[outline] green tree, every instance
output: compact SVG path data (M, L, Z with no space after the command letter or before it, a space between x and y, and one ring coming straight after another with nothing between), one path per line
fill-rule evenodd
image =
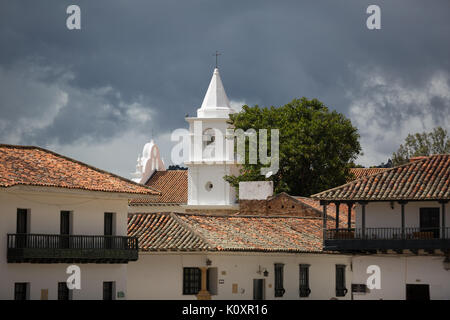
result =
M345 116L335 111L330 112L324 104L316 99L310 100L303 98L295 100L281 107L261 108L257 106L251 107L245 105L240 113L230 115L230 123L237 129L247 130L251 128L256 130L263 129L268 129L268 148L270 152L270 129L279 129L280 138L279 145L279 169L277 173L267 178L260 174L261 164L249 164L247 160L242 166L238 176L226 176L225 179L237 188L240 181L270 180L274 182L275 193L284 191L294 195L307 196L345 183L352 163L360 153L361 149L357 130Z
M447 131L441 127L436 127L432 132L428 132L409 134L405 140L404 144L401 144L397 151L393 153L392 160L394 166L396 166L407 163L411 157L422 156L428 156L434 154L446 154L450 153L450 140L447 134Z

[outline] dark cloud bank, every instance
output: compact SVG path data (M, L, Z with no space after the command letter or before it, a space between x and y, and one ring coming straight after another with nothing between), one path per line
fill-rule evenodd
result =
M439 124L449 129L450 115L450 1L436 1L272 1L105 1L33 1L3 0L0 4L0 143L35 144L52 149L126 176L133 170L136 156L153 131L162 144L167 163L170 155L169 134L174 128L187 127L183 117L187 113L193 114L200 105L208 84L214 64L213 52L219 49L221 74L228 94L234 104L282 105L296 97L315 97L348 116L360 130L364 154L358 161L366 165L377 164L385 160L410 132L430 130ZM65 24L67 6L74 3L81 7L82 31L68 31ZM378 4L381 8L382 30L371 31L366 28L366 9L369 4Z

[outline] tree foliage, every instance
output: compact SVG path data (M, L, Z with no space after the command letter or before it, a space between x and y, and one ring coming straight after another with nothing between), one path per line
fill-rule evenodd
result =
M294 100L286 105L279 107L261 108L257 105L253 107L244 106L241 112L230 115L230 123L237 129L247 130L251 128L256 130L267 129L269 134L271 129L279 129L280 138L279 145L280 160L278 172L268 178L260 174L261 163L249 165L247 161L242 165L239 176L226 176L225 179L237 188L240 181L247 181L270 180L274 182L275 193L284 191L294 195L307 196L345 183L349 173L349 168L361 150L358 131L345 116L335 111L331 111L321 102L316 99L310 100L303 98ZM270 152L270 134L268 138L268 148Z
M386 163L382 162L380 165L374 166L369 167L371 168L391 168L393 167L393 163L391 159L388 159Z
M396 166L407 163L411 157L422 156L428 156L434 154L446 154L450 153L450 140L447 134L447 131L441 127L436 127L432 132L428 132L409 134L405 140L404 144L401 144L397 151L393 153L392 159L394 167Z

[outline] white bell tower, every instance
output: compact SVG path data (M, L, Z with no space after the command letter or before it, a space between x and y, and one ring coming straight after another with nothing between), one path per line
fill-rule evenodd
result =
M227 138L227 129L231 126L227 123L230 114L235 112L231 107L220 77L218 68L215 68L207 91L201 106L197 111L197 117L190 117L186 118L189 124L190 145L189 160L185 163L188 168L188 207L194 209L231 209L237 207L235 190L222 178L226 175L236 175L238 171L234 155L234 141L231 137Z

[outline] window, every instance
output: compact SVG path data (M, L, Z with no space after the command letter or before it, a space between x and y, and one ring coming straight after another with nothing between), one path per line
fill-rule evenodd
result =
M15 283L14 298L16 300L28 300L29 298L29 283Z
M283 272L284 264L278 263L277 263L273 266L275 266L275 297L281 297L284 295L285 291L285 290L283 287Z
M67 287L67 283L65 282L58 282L58 300L72 300L72 294L71 296L72 291Z
M299 283L299 296L302 297L307 297L310 295L311 291L309 285L309 269L310 265L306 264L300 264Z
M346 266L344 265L336 265L336 296L341 296L341 297L345 296L348 290L346 289L345 284L346 283L345 278L345 270Z
M204 159L210 159L215 157L215 139L216 141L215 129L209 128L204 130L202 140L203 140L202 149L202 154Z
M215 130L211 128L207 128L209 129L205 129L204 134L204 141L206 142L206 146L207 146L215 142Z
M213 184L209 181L208 181L205 186L206 191L208 191L208 192L212 190L213 186Z
M113 300L115 295L115 283L113 282L103 282L103 300Z
M189 295L196 294L200 291L201 287L201 270L198 268L186 267L188 268L183 268L183 294L185 295Z

